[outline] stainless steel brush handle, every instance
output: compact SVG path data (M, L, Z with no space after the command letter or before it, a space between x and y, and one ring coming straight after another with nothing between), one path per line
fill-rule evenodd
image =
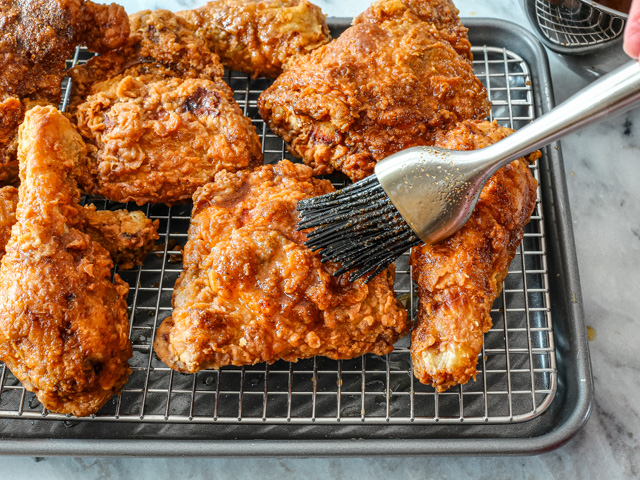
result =
M381 185L396 208L419 237L427 243L436 243L456 232L469 218L484 184L499 168L569 133L614 114L618 114L640 105L640 64L636 61L631 61L583 89L550 111L501 141L483 149L472 151L454 151L430 147L414 147L389 156L376 165L375 172Z

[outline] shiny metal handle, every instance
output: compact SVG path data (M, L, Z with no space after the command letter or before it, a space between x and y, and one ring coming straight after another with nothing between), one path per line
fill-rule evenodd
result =
M622 113L640 105L640 62L630 61L586 87L550 111L506 138L488 148L492 150L491 154L485 150L484 163L488 157L496 159L491 172L512 161L540 148L565 135L602 119L607 116Z

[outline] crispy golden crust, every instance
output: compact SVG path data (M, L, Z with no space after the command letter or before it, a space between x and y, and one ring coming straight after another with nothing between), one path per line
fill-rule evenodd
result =
M17 138L18 129L23 119L25 110L23 104L18 97L12 96L8 96L0 100L0 185L15 185L18 183Z
M195 34L206 42L210 49L218 54L223 64L229 68L247 73L254 77L263 76L275 78L292 62L299 56L310 52L331 40L325 16L320 8L306 0L219 0L212 1L197 9L177 12L191 24Z
M111 211L107 210L98 211L93 204L83 207L80 213L84 216L82 223L77 228L87 234L109 252L115 264L122 269L129 269L136 265L141 265L144 259L155 247L155 242L159 237L158 232L159 220L150 220L142 212L122 210ZM7 186L0 189L0 260L4 255L6 246L10 238L12 226L17 222L16 213L18 202L18 188L11 186Z
M515 161L495 173L483 188L476 207L469 221L455 234L437 245L414 247L411 254L411 263L420 298L416 327L412 333L411 351L414 373L420 382L432 385L441 392L455 385L463 384L476 375L476 366L483 342L483 336L492 326L490 312L493 303L500 291L510 263L523 236L524 226L528 223L536 201L536 182L528 166L541 155L536 153ZM513 132L490 122L464 122L448 132L439 134L434 144L438 147L461 150L479 149L496 142Z
M137 265L141 265L146 257L156 246L156 241L159 237L158 232L159 220L152 220L146 217L143 212L122 210L111 211L107 210L96 210L92 204L83 208L85 219L82 230L109 252L115 264L121 269L130 269Z
M83 416L97 412L108 399L122 388L131 371L127 363L133 352L127 335L129 327L126 303L128 287L117 274L111 282L112 262L107 251L76 228L82 220L81 207L77 204L80 194L71 175L77 161L84 153L84 145L70 123L52 107L36 107L28 112L20 131L19 150L21 184L16 224L0 266L0 358L29 391L33 391L44 406L52 411Z
M87 44L92 49L103 53L110 49L123 45L128 35L128 21L124 8L115 4L101 5L79 0L32 0L28 1L8 0L0 3L0 100L0 185L17 184L18 179L17 142L18 128L24 117L28 101L35 100L41 103L59 104L61 93L61 82L65 72L66 60L72 56L76 45Z
M212 79L220 77L225 73L217 55L209 50L204 42L194 36L187 22L170 11L164 10L144 10L129 16L131 32L126 45L105 55L94 57L85 64L74 67L70 72L74 87L74 95L71 102L72 107L83 101L89 95L100 92L103 81L122 75L136 76L154 74L159 78L175 77Z
M134 201L139 204L160 202L169 205L189 200L197 188L212 180L217 172L223 169L233 171L259 165L263 159L260 140L250 120L246 118L233 98L233 91L218 77L224 73L217 56L209 51L202 41L196 39L188 29L184 20L167 11L146 11L131 17L132 44L123 50L99 57L74 70L71 77L77 82L79 95L74 101L72 111L80 132L89 146L88 156L77 173L78 182L84 191L120 202Z
M217 172L223 169L233 171L259 165L262 160L261 145L254 126L243 114L226 85L220 80L170 78L158 79L151 75L133 76L117 76L102 83L100 93L91 96L75 110L78 128L91 147L86 160L78 173L78 182L85 191L119 202L133 201L139 204L161 202L169 205L189 200L197 188L212 180Z
M12 186L6 186L0 189L0 259L4 256L6 246L11 236L11 228L16 222L16 210L18 202L18 189Z
M469 61L459 55L447 41L441 39L434 25L421 20L408 10L399 18L391 17L378 24L360 23L349 28L336 40L301 59L258 98L258 105L261 115L274 131L288 141L292 153L314 168L314 174L330 173L334 170L343 171L355 182L371 174L377 161L408 147L432 144L437 129L447 128L464 119L482 119L488 114L490 107L484 87L475 76Z
M127 17L123 7L115 4L107 5L99 5L89 1L75 0L7 0L0 5L0 85L0 92L16 96L44 99L56 104L60 99L61 83L65 70L66 60L72 56L76 45L87 44L92 49L101 53L123 45L127 38L129 30Z
M354 19L353 24L368 23L380 24L391 19L400 19L408 12L412 13L425 22L433 24L437 30L439 37L449 42L460 55L472 61L471 45L467 37L468 29L460 22L459 12L451 0L380 0L360 15Z
M184 250L184 269L176 284L173 297L174 315L164 321L157 333L154 347L160 359L172 368L185 373L228 365L245 365L282 360L292 361L317 355L338 359L352 358L367 353L384 354L393 350L393 344L410 329L406 313L393 294L394 269L388 269L366 285L360 280L352 284L344 275L336 278L331 275L338 267L334 264L320 264L320 256L303 245L305 234L296 231L298 215L295 209L297 201L333 191L330 182L312 178L311 168L283 161L275 165L266 165L255 170L235 173L221 172L214 182L196 191L188 241Z

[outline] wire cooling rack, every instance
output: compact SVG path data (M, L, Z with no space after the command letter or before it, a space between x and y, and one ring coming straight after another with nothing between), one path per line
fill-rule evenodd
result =
M595 46L620 38L624 30L625 20L622 16L611 14L607 9L599 8L595 5L581 1L575 1L575 8L569 8L552 4L549 0L535 0L536 19L542 33L552 43L564 48Z
M239 368L229 367L186 375L172 371L155 357L152 346L156 329L171 312L171 293L182 266L182 248L187 240L191 205L175 206L149 205L142 208L148 217L160 220L159 249L150 255L141 268L118 272L129 285L130 337L133 345L132 374L120 395L114 397L95 415L81 419L46 411L32 392L27 392L4 365L0 363L0 418L50 419L67 422L86 421L235 424L242 423L308 424L369 423L401 424L466 423L500 424L530 420L544 412L552 401L557 388L556 358L550 310L546 244L541 204L538 203L504 282L504 287L492 310L493 328L486 334L476 380L440 394L414 380L411 368L408 337L401 339L392 353L384 356L367 355L349 361L336 361L321 357L291 363L282 361ZM475 72L486 86L493 104L491 119L515 130L534 119L534 99L529 68L521 57L503 48L482 47L473 49ZM256 103L258 96L270 84L266 79L251 80L245 75L229 71L226 78L245 114L250 117L262 138L265 162L272 163L284 158L293 159L282 140L270 131L259 116ZM415 319L418 298L411 279L411 271L406 254L397 261L395 291ZM124 206L89 197L100 208L116 209ZM84 62L91 55L79 49L70 65ZM65 81L65 107L68 100L68 81ZM538 166L531 168L539 181ZM128 209L140 209L131 203ZM336 187L345 183L337 179Z

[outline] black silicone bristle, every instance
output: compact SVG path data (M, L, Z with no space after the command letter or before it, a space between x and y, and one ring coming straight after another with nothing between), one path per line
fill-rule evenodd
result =
M324 262L329 261L341 263L341 268L336 271L335 276L351 271L350 280L354 281L368 274L365 284L383 271L405 251L422 242L399 213L381 186L374 174L366 179L332 193L298 202L297 208L300 213L300 220L298 230L313 229L308 233L306 245L314 251L319 250Z

